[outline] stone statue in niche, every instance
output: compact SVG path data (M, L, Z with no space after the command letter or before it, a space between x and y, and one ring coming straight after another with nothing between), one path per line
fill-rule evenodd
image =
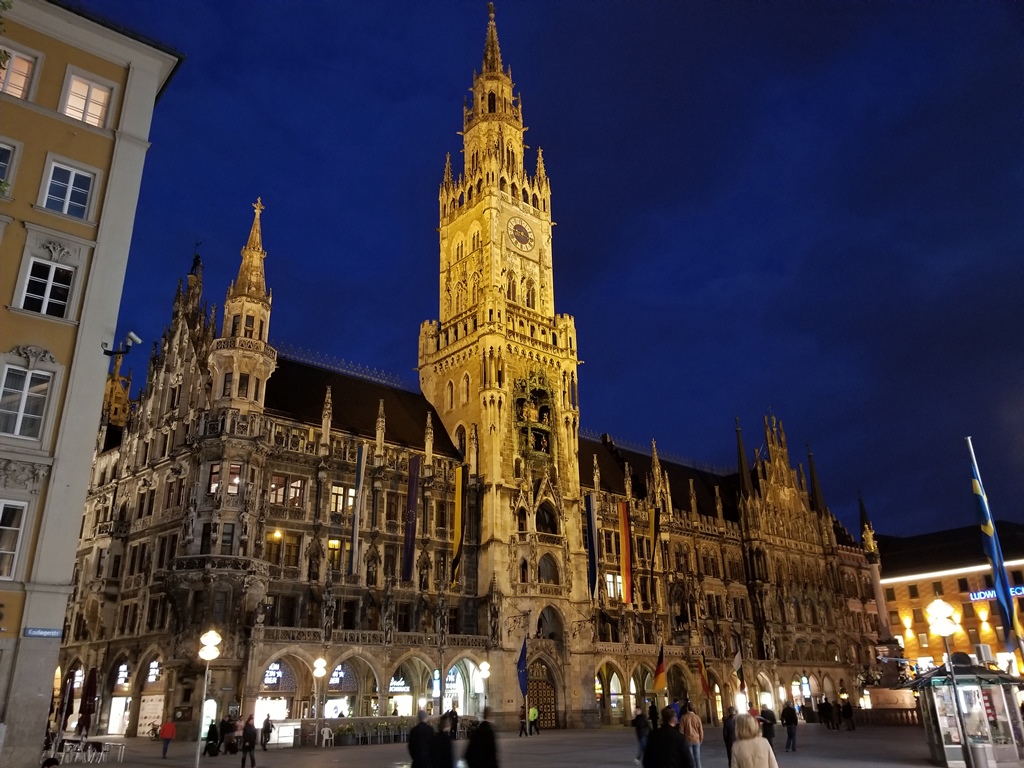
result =
M367 561L366 571L367 587L375 587L377 583L377 561L376 557L372 557Z
M393 642L393 638L395 629L395 603L393 595L393 576L386 576L381 610L382 616L382 627L384 634L384 642L389 645Z
M497 646L500 642L500 617L502 596L500 590L493 586L490 598L489 609L490 637L491 644Z

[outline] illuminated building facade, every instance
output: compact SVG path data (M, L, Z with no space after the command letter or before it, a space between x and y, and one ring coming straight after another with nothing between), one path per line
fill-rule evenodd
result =
M0 413L0 763L10 766L37 763L72 575L80 508L85 503L96 423L89 414L98 412L114 334L155 101L181 59L174 52L56 2L20 0L4 10L0 35Z
M960 528L907 537L878 536L878 543L883 569L882 580L889 626L908 660L924 669L943 664L944 650L941 638L928 630L926 607L937 597L953 605L959 629L949 639L952 652L962 651L981 661L996 661L1003 670L1014 668L1015 663L1002 642L1002 622L994 595L991 568L985 558L978 526ZM1018 611L1024 611L1024 525L1000 520L997 529Z
M419 394L279 354L268 342L271 315L260 203L221 317L212 317L202 303L202 267L198 259L175 297L171 325L151 361L145 389L122 431L102 431L78 555L80 580L68 612L64 667L100 671L100 724L105 731L134 733L151 720L175 711L195 729L202 706L207 717L238 707L257 716L300 717L314 711L314 659L326 659L326 715L410 715L420 706L477 714L487 699L502 724L513 724L521 701L515 664L527 639L529 694L547 728L629 722L632 705L666 693L651 690L659 647L664 643L670 697L691 698L710 721L738 699L733 661L739 653L751 695L778 707L782 697L851 694L879 636L868 556L827 509L810 456L807 472L792 464L782 423L765 418L765 450L751 463L737 425L737 468L707 472L657 455L580 435L577 338L573 318L554 311L551 188L539 149L533 174L524 166L523 117L500 51L492 12L482 65L464 112L462 172L446 162L439 197L439 317L419 328ZM197 637L213 624L225 639L206 703L198 702ZM597 558L596 594L590 594L589 555ZM592 493L595 505L592 531L582 508ZM706 661L710 696L703 695L698 669ZM657 508L661 524L653 538L649 521Z

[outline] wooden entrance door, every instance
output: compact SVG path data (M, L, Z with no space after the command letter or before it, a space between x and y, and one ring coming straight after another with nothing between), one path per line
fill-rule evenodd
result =
M542 661L537 661L529 666L528 691L529 703L531 707L536 706L539 711L539 723L542 730L558 728L557 711L558 704L555 689L550 671Z

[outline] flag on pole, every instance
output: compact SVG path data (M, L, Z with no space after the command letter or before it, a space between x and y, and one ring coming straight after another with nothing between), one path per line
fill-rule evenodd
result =
M415 557L415 545L418 513L419 479L421 457L415 454L410 456L408 468L409 475L404 538L401 580L406 583L413 579L413 573Z
M633 564L631 531L629 509L629 502L625 501L619 503L620 521L619 531L620 535L620 559L622 575L623 589L622 601L626 604L632 605L633 586L632 582Z
M659 691L667 688L667 682L664 659L664 645L662 642L654 674L653 687L653 691Z
M1004 644L1008 652L1012 654L1019 650L1024 654L1024 630L1017 615L1010 585L996 529L982 484L976 459L970 437L965 438L971 455L972 469L972 489L978 508L979 522L982 534L982 545L993 572L994 589L1002 620ZM1016 645L1013 637L1016 633Z
M521 693L524 698L527 696L528 684L527 647L527 637L524 636L521 652L517 662L516 669L519 686Z
M740 687L739 689L741 693L745 692L745 681L744 676L742 655L740 650L738 650L733 660L733 668L740 682Z
M584 498L587 528L588 580L589 594L592 600L596 598L596 592L598 585L598 536L596 515L597 505L596 494L589 494Z
M703 652L702 652L699 659L699 667L701 687L705 697L710 697L711 693L706 664L705 656Z
M366 492L365 473L366 475L367 452L365 443L361 443L357 450L355 473L355 482L352 519L350 554L347 571L348 575L357 575L359 571L359 534L361 513L363 509Z
M458 466L455 472L455 497L454 504L455 508L453 525L454 537L453 550L454 554L451 566L451 585L455 584L457 579L459 566L462 558L464 539L465 498L466 486L466 466Z

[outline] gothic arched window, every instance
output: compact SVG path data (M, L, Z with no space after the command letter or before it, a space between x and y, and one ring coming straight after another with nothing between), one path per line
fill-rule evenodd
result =
M536 309L536 286L531 278L526 285L525 298L526 306L531 309Z
M536 530L540 533L558 534L558 525L556 517L551 507L546 503L540 506L536 514Z
M553 557L549 554L545 554L541 558L538 565L538 581L542 584L549 584L558 585L560 581L559 571L556 563Z
M493 114L496 110L496 95L491 91L488 95L488 112Z
M470 377L468 373L463 375L460 395L462 404L468 403L470 396Z
M456 445L461 454L464 456L466 452L466 431L464 426L460 425L456 431Z
M510 272L508 278L506 296L507 300L513 302L517 302L517 289L515 275Z
M454 406L454 387L453 382L449 381L446 386L446 391L445 402L446 410L451 410Z

